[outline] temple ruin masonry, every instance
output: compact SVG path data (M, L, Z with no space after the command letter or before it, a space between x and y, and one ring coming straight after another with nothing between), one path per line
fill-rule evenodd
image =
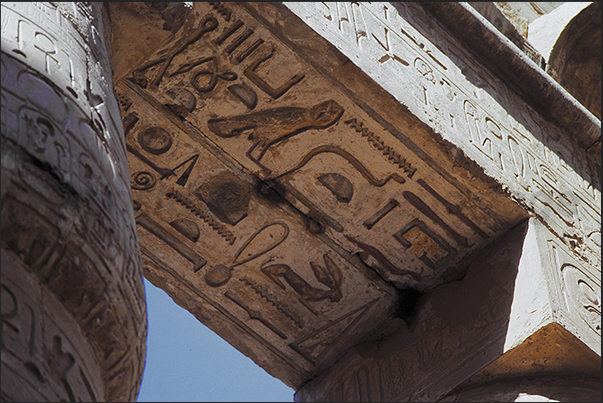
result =
M135 400L145 360L146 312L142 275L169 294L178 304L269 373L296 390L295 401L600 401L601 275L601 98L600 3L222 3L2 3L2 401Z

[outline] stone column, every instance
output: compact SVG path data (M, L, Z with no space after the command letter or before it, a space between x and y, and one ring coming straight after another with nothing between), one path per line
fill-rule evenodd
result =
M107 49L106 14L101 3L10 3L2 2L1 111L2 185L1 189L2 307L1 371L3 401L118 401L136 400L144 363L147 322L138 240L134 220L120 113L113 89L111 64Z

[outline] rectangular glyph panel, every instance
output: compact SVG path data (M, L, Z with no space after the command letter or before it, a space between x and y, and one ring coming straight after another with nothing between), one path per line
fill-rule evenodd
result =
M395 301L394 288L414 288L425 292L464 275L462 261L527 216L485 175L458 161L458 151L433 133L449 133L451 143L471 134L467 125L492 123L502 131L477 131L479 147L466 143L488 158L475 158L488 174L496 177L495 163L511 164L510 157L496 152L494 139L512 141L500 121L476 116L497 106L484 95L483 102L474 101L474 88L456 83L459 67L452 61L410 40L419 33L408 25L409 39L393 35L371 5L338 5L337 10L349 10L347 25L358 12L364 13L365 28L341 36L359 49L354 59L367 72L357 71L359 83L370 76L378 83L391 82L393 94L403 93L399 100L376 97L380 90L373 82L362 95L341 84L342 78L310 57L303 38L296 42L291 37L309 27L298 19L288 26L289 38L277 24L286 8L269 4L195 3L179 31L138 64L125 69L132 72L117 85L123 112L134 201L146 275L213 330L287 384L295 386L310 378L380 325L391 319ZM299 15L306 9L310 26L317 17L325 18L323 10L289 5ZM408 106L396 116L383 117L386 102ZM528 139L529 131L513 131ZM405 52L393 51L404 44ZM366 59L375 65L362 65Z
M464 256L521 218L494 204L490 205L442 169L423 159L425 154L410 142L402 142L332 82L321 75L292 49L286 46L255 18L237 5L196 4L185 32L161 47L135 70L128 81L196 129L206 139L236 161L242 169L278 189L282 197L306 217L310 233L322 234L346 250L353 252L388 281L399 287L413 287L425 291L445 281L462 275L454 269Z
M129 153L134 205L146 275L163 286L179 302L203 318L214 315L207 324L227 340L259 361L266 361L269 373L276 367L287 368L276 375L289 384L297 384L383 321L394 297L391 287L380 281L369 280L364 270L356 268L350 255L341 254L307 231L303 221L262 196L252 178L218 157L204 141L199 141L199 134L164 115L158 105L125 85L120 88L120 98L130 104L126 112L126 142ZM239 339L249 339L250 346Z
M585 151L570 141L570 136L543 118L479 62L440 26L434 18L416 3L285 3L283 4L342 53L410 111L444 138L457 146L471 159L477 162L488 175L500 182L513 198L544 220L554 233L595 266L600 265L600 191L592 186L587 172Z

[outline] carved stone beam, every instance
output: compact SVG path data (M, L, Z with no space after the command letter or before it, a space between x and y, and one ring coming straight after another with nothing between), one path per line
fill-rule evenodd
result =
M514 401L518 398L546 398L553 401L600 401L600 395L601 304L600 273L598 268L588 265L569 250L537 220L530 219L505 235L470 262L466 277L458 282L444 285L422 299L408 327L377 343L365 343L356 347L328 371L296 392L296 401Z

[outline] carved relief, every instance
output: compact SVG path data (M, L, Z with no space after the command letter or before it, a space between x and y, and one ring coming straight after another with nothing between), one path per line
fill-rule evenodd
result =
M153 125L169 134L171 145L163 132L152 133L143 122L126 125L129 155L133 173L148 172L155 178L155 185L143 191L134 187L145 254L154 256L155 267L148 271L174 274L176 285L188 281L192 293L217 312L214 317L254 333L257 342L292 361L313 370L348 339L343 329L371 320L363 315L384 293L372 290L380 280L367 275L375 270L392 284L428 289L440 283L442 274L460 259L515 223L516 216L505 216L487 195L475 195L462 164L440 165L424 144L414 144L415 127L396 126L382 118L372 103L342 87L325 72L319 74L293 50L297 44L284 43L263 25L269 16L248 12L254 5L194 4L199 16L191 26L213 18L219 23L190 43L178 37L144 63L137 74L149 79L148 87L125 82L120 85L133 101L127 112L155 116ZM497 150L496 141L508 141L523 148L525 140L511 140L502 123L481 113L483 105L475 105L468 115L476 130L467 132L467 121L463 120L465 94L446 72L455 67L439 54L440 50L409 28L408 32L391 28L393 10L371 5L319 5L321 13L361 48L376 50L377 64L402 68L421 90L417 96L410 87L409 96L428 103L424 114L443 113L446 102L459 104L443 121L468 136L504 170L513 162ZM354 376L358 396L379 395L375 390L364 390L375 369L365 369ZM263 197L262 186L272 188L279 197ZM433 356L421 359L428 366ZM357 287L370 290L365 296ZM458 165L463 174L455 178Z
M421 261L431 268L435 268L446 259L450 259L456 255L456 251L444 240L428 228L424 223L417 219L416 218L392 236L406 248L412 249L414 254L418 256Z
M219 219L232 225L236 225L240 221L247 216L247 211L250 198L250 192L249 185L239 179L230 172L225 172L211 178L195 191L195 195L205 202L209 208Z
M189 247L183 243L159 224L147 215L143 213L136 218L136 222L175 250L193 264L192 268L194 272L198 271L206 264L206 260Z
M571 136L562 135L561 130L545 120L490 72L476 65L463 65L458 60L473 60L472 56L448 43L442 31L421 8L410 4L397 7L398 16L391 18L393 10L384 9L383 4L336 5L325 3L315 8L301 4L285 5L340 50L351 60L407 107L418 118L442 134L444 138L461 148L469 157L488 169L489 175L509 187L512 197L523 202L527 201L541 219L545 220L561 239L568 230L575 236L585 238L594 228L582 220L589 228L579 228L576 198L585 202L587 209L595 211L600 201L600 192L592 192L592 186L581 177L586 170L583 162L575 158L585 152L570 141ZM399 74L400 64L391 62L394 54L403 55L401 59L412 61L414 68L406 70L408 74ZM584 250L575 250L595 265L600 259L596 255ZM591 224L600 227L600 213ZM389 77L400 77L400 82L393 83ZM481 232L474 228L475 234L483 238ZM343 16L350 22L342 25ZM350 11L340 15L343 8Z
M156 71L150 83L151 87L157 87L166 73L175 56L183 52L188 47L202 38L205 34L214 30L218 27L218 21L211 16L199 21L197 25L193 27L194 20L189 18L185 22L183 28L179 31L184 34L177 42L169 46L158 52L158 56L140 67L137 71L141 72L155 66L159 66Z
M284 222L275 222L264 225L255 232L245 241L234 255L230 266L220 264L210 268L204 277L207 284L213 287L218 287L225 284L230 278L234 268L257 258L272 250L286 240L289 234L289 227ZM273 227L279 227L283 230L279 238L275 239L273 233L267 229Z
M354 191L353 186L349 180L344 176L340 174L336 173L329 173L321 175L317 178L319 182L330 190L337 199L341 202L345 203L349 203L353 196Z
M600 288L596 291L593 283L582 271L572 264L566 263L561 268L561 273L566 287L568 303L574 307L574 308L591 329L600 334L601 332L601 305Z
M343 109L334 101L330 100L309 108L284 107L272 109L245 115L209 120L208 127L216 135L225 138L234 137L248 131L248 138L254 142L246 153L247 157L268 172L271 170L259 163L268 148L288 138L299 134L310 129L324 129L336 123L343 113Z
M281 277L298 293L303 300L310 301L319 301L324 299L328 299L332 302L337 302L342 298L341 289L342 275L341 270L326 253L323 257L325 264L325 268L311 261L310 265L318 281L328 287L328 290L318 289L310 285L287 265L283 264L275 264L261 267L262 272L283 289L287 287L278 279Z
M289 346L300 354L307 360L312 363L320 359L321 355L325 354L328 346L335 338L343 338L346 333L351 331L356 323L368 312L376 300L373 300L358 308L334 320L313 332L306 335L290 343Z

